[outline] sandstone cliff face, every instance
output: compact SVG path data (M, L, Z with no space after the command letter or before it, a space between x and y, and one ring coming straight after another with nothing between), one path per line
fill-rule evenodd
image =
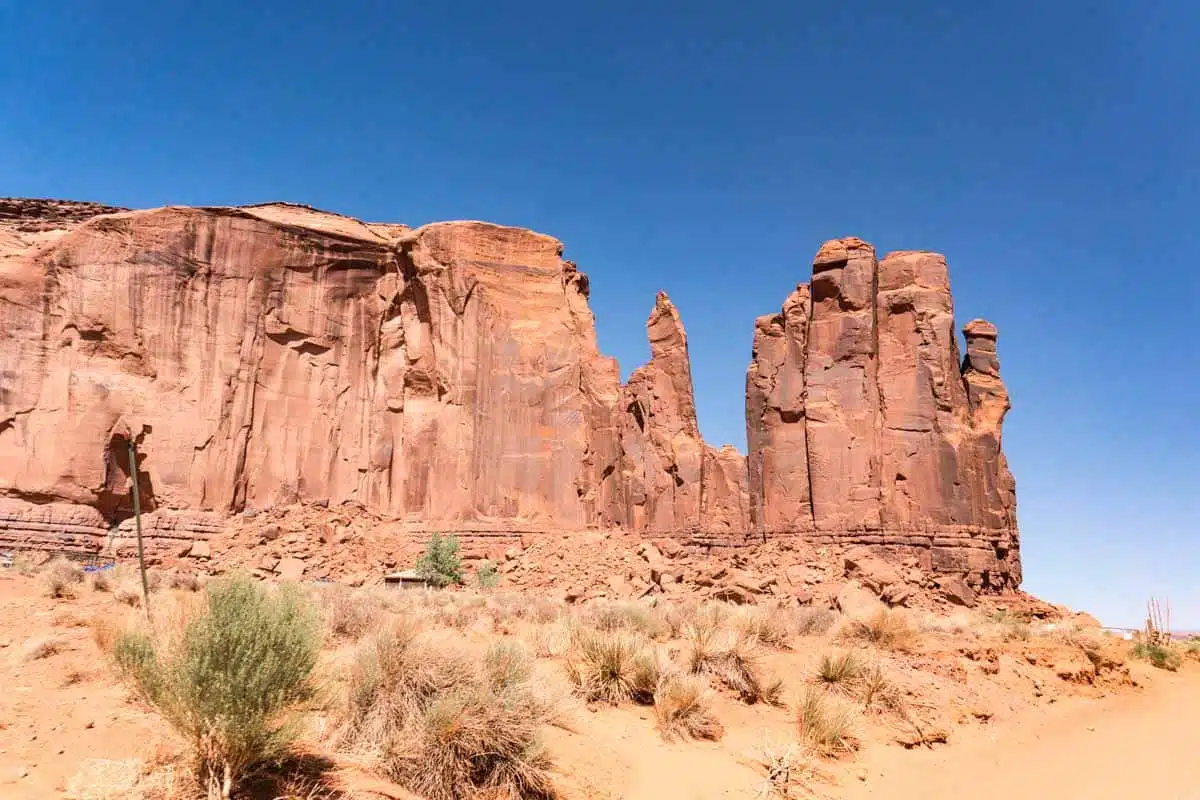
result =
M789 535L919 550L933 568L975 576L976 584L1011 585L1019 579L1013 485L1000 449L1000 428L1008 403L995 356L995 329L981 321L968 325L968 357L959 365L944 258L929 254L897 253L878 263L870 246L854 238L828 243L817 256L811 285L800 285L778 314L757 320L747 391L748 456L707 445L699 434L686 334L676 307L660 292L647 324L652 358L621 385L616 362L598 353L586 275L563 257L559 241L530 231L478 222L435 223L421 228L369 223L289 204L135 211L54 201L0 201L0 543L96 550L130 535L129 442L135 444L147 531L154 545L175 547L218 530L227 514L294 503L359 504L414 531L454 530L468 538L617 527L718 546Z
M1020 584L1013 481L1000 450L1001 426L1009 405L996 358L996 328L978 319L965 327L969 355L960 365L946 260L935 253L898 252L879 261L869 244L854 238L826 242L814 259L812 285L799 285L779 313L757 319L752 363L747 376L748 469L751 525L765 537L797 534L829 543L874 545L897 552L918 552L929 569L967 574L975 585L994 589Z

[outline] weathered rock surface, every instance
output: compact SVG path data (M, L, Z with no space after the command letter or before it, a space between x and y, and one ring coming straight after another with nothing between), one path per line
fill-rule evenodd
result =
M897 252L877 261L873 248L857 238L826 242L814 259L812 285L801 284L786 301L780 313L757 319L752 361L747 374L748 467L751 523L763 536L802 535L814 541L846 545L871 545L893 557L917 553L922 568L960 574L976 588L1007 588L1020 584L1014 484L1000 448L1002 422L1009 406L996 355L996 327L979 319L965 326L968 354L960 365L946 259L931 252Z
M291 204L133 211L82 203L0 199L0 544L85 550L126 549L132 540L129 443L136 448L144 527L152 550L177 553L219 531L228 515L301 503L352 508L392 521L389 536L455 530L466 545L497 549L556 530L619 529L697 545L736 545L799 534L817 544L860 544L918 559L925 570L961 575L977 588L1011 587L1019 581L1013 482L1000 449L1000 428L1009 403L995 357L995 328L979 320L967 327L967 357L959 364L945 260L930 253L899 253L878 262L869 244L848 238L821 247L810 284L799 285L779 314L758 319L746 395L749 456L706 444L699 433L686 333L677 308L660 292L647 324L652 358L621 385L617 363L598 351L587 276L563 258L561 242L531 231L479 222L436 223L413 230L401 225L368 223Z

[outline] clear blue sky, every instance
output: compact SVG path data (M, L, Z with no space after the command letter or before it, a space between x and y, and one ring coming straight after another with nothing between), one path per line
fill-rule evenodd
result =
M999 324L1002 367L1014 401L1004 441L1017 481L1028 590L1094 612L1112 624L1138 624L1149 592L1171 596L1179 625L1200 628L1200 281L1197 260L1200 201L1200 3L1188 2L638 3L160 2L10 2L0 5L0 194L65 197L139 206L293 200L371 219L416 223L449 218L477 218L530 227L564 239L569 256L591 274L601 345L629 371L648 356L643 325L658 288L669 291L688 326L701 423L710 442L744 445L743 385L754 316L776 311L823 239L854 234L887 249L935 249L949 255L959 323L981 315Z

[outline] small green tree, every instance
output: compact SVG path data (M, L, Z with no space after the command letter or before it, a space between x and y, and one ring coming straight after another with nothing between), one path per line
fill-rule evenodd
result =
M440 534L434 533L416 567L418 576L429 584L439 587L455 584L462 584L464 580L462 563L458 555L459 543L456 536L450 535L443 538Z
M477 581L481 589L490 589L494 588L499 584L500 578L499 572L495 565L489 560L485 560L476 565L475 572Z
M297 592L286 586L272 592L245 575L216 581L205 588L205 609L185 624L177 641L158 641L144 634L128 632L117 638L113 654L118 666L139 691L193 746L198 776L209 797L228 799L241 781L261 765L284 755L294 736L297 707L312 695L311 677L320 648L319 621Z

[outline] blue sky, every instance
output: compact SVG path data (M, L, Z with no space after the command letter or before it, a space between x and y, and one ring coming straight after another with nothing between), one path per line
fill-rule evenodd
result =
M568 256L591 274L601 345L628 372L648 356L643 324L659 288L671 293L688 326L701 425L710 442L744 445L743 385L754 317L777 309L824 239L855 234L887 249L934 249L949 256L959 323L983 315L999 325L1002 368L1014 400L1004 443L1016 476L1028 591L1095 612L1112 624L1138 624L1147 594L1170 595L1179 625L1200 629L1200 389L1198 225L1200 202L1200 4L978 2L458 4L380 2L0 3L0 194L66 197L138 206L295 200L370 219L418 223L473 217L535 228L565 240Z

